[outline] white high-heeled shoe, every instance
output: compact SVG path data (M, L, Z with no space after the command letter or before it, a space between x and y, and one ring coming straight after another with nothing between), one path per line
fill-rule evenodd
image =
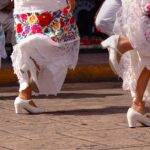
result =
M121 70L117 60L117 54L118 52L121 56L121 53L117 50L117 46L119 37L119 35L114 35L110 37L102 42L101 44L103 48L107 48L109 52L109 63L114 73L120 76L121 78L122 74L121 76Z
M30 113L34 114L38 114L46 112L45 109L32 106L32 104L31 106L29 102L32 100L24 100L19 97L18 96L15 100L14 105L16 114L20 114L24 112L22 111L25 110Z
M132 108L129 108L127 114L127 118L128 124L130 128L138 127L139 125L139 123L145 126L150 126L150 118L149 118L145 115L143 115Z

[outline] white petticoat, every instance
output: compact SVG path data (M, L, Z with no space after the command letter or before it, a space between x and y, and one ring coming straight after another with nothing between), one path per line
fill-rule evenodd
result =
M134 50L128 52L123 55L120 64L122 69L123 79L123 89L128 90L132 91L131 92L132 97L136 97L135 93L137 81L143 69L146 68L150 70L150 18L149 18L143 14L143 8L147 2L150 2L150 0L123 0L122 3L122 7L117 14L116 23L115 21L114 29L114 33L117 34L128 37L134 49ZM150 81L145 92L144 96L144 100L146 101L150 101Z
M77 63L79 50L79 39L58 45L52 42L50 38L42 34L35 34L28 37L18 44L14 46L14 50L11 57L12 59L14 70L17 75L20 85L23 84L25 89L28 85L31 78L36 84L39 90L39 94L54 95L56 95L61 89L62 85L64 82L67 72L68 69L74 69ZM40 68L40 69L37 68L34 62L35 61ZM31 76L29 80L28 72L30 72ZM19 90L23 90L21 86Z

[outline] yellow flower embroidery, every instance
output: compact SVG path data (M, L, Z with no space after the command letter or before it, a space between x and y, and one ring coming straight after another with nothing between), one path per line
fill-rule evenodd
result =
M36 15L32 14L34 15L32 15L28 18L28 22L29 24L33 24L37 23L38 19Z

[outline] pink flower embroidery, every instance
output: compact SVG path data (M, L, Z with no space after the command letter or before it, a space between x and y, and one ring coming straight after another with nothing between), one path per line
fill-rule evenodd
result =
M69 9L71 8L67 7L63 10L63 13L66 17L69 13Z
M27 20L28 16L27 14L21 14L20 16L23 22L25 22Z
M42 27L39 25L33 25L31 28L33 34L40 33L42 33Z
M144 10L149 16L150 12L150 3L147 3L144 8Z

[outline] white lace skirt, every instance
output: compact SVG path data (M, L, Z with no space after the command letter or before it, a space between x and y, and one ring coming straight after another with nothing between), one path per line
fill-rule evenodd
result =
M131 92L131 96L134 98L132 99L136 98L136 89L137 81L142 71L147 65L150 62L148 61L150 60L146 59L147 62L146 62L145 63L145 59L141 58L138 52L139 51L134 50L130 50L132 51L129 51L122 55L121 61L120 62L120 66L122 73L123 85L123 89L126 90L130 91ZM149 101L150 103L150 80L146 90L144 94L143 100L145 101ZM149 64L148 66L150 66Z
M30 82L33 81L35 82L39 90L39 94L56 95L60 91L65 79L68 69L74 69L77 63L79 50L80 40L76 26L74 20L72 16L69 12L67 14L67 7L63 10L59 10L56 12L51 12L41 13L37 14L33 13L15 15L15 21L17 41L19 43L14 46L14 50L11 56L14 70L19 80L20 86L20 91L21 91L28 87ZM34 17L34 21L31 23L27 21ZM64 24L67 19L67 25L65 26ZM53 23L57 22L57 26ZM48 22L47 19L51 19Z
M150 70L150 19L149 17L144 15L143 13L143 9L144 5L146 2L150 2L149 0L126 0L122 1L122 7L117 14L117 18L114 26L114 30L115 34L117 34L128 37L134 49L134 50L128 52L123 55L120 64L122 69L123 81L123 89L132 91L131 92L132 97L136 97L136 87L137 81L143 69L146 68ZM144 96L144 100L150 101L150 80L149 83L145 92Z

